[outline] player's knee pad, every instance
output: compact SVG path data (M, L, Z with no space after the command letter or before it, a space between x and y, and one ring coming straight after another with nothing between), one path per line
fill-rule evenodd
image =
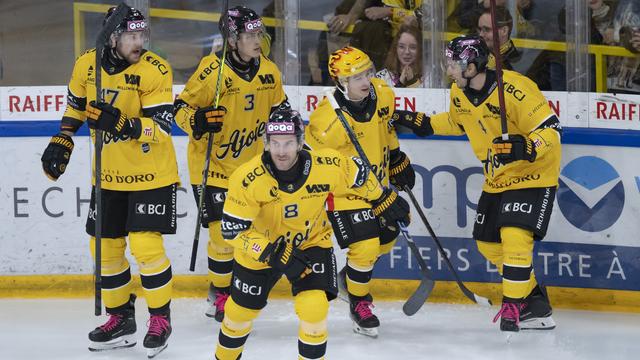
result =
M234 301L232 297L229 297L226 302L224 307L225 315L224 322L226 326L230 329L235 330L239 330L244 329L251 326L252 321L258 316L260 310L249 309L241 306Z
M316 359L323 358L326 351L326 344L328 335L327 324L327 317L329 305L328 301L324 292L319 290L310 290L297 294L295 300L295 306L296 312L300 320L298 345L299 357L306 359Z
M531 231L515 227L504 227L500 229L500 233L502 242L505 261L505 263L508 256L512 256L522 258L521 262L531 262L533 247L534 243L533 234Z
M497 267L499 272L502 274L503 252L502 244L495 242L489 242L476 240L476 244L480 253L488 260Z
M533 234L531 231L514 227L503 227L500 231L504 253L503 258L503 292L505 296L513 298L525 298L535 285L535 280L532 281L533 263L532 265L533 251Z
M208 260L208 281L216 287L223 288L230 286L233 264L233 247L222 238L220 221L214 221L209 224L209 240L207 248Z
M157 232L130 232L128 236L130 244L130 249L132 254L136 259L141 271L147 273L156 270L160 270L167 267L170 262L166 256L161 234Z
M295 311L301 321L312 324L321 322L326 320L329 308L329 303L325 291L319 290L308 290L298 293L295 297Z
M129 235L130 246L132 255L136 258L140 272L142 286L148 306L151 312L161 312L166 311L172 296L172 272L170 262L165 253L161 234L157 232L130 232Z
M350 265L362 271L366 271L372 269L378 257L380 249L379 238L372 238L351 244L347 253L347 259Z
M126 244L125 238L101 238L101 269L104 274L113 274L121 272L129 267L128 261L124 255L125 254ZM92 257L95 258L95 237L90 237L90 248Z
M396 241L396 239L394 239L390 241L383 244L381 242L379 249L379 254L380 256L391 252L391 251L395 245Z
M118 308L129 301L129 297L132 290L132 283L130 266L125 256L126 242L124 238L102 238L101 253L102 289L102 297L107 310ZM91 247L92 255L95 256L95 238L91 236Z
M209 257L223 259L232 258L234 249L222 236L221 229L221 221L217 220L209 223L209 234L208 251Z

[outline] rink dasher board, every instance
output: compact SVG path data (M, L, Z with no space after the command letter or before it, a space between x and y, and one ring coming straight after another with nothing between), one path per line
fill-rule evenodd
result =
M557 92L545 91L544 93L552 109L558 116L564 127L640 130L640 95L575 92ZM0 121L36 121L59 120L66 108L67 86L0 86ZM449 89L394 89L396 96L396 108L404 110L422 111L428 114L449 110ZM313 86L285 86L286 93L293 108L299 110L303 119L307 119L322 98L325 87ZM174 85L173 90L176 97L182 90L185 85ZM514 88L510 91L514 93L519 90Z
M564 186L563 199L555 202L548 235L544 242L537 244L534 262L538 278L549 286L567 290L566 304L579 303L580 292L601 294L602 305L637 306L638 301L632 301L640 288L640 241L636 235L640 232L640 198L640 170L632 163L640 154L640 148L573 145L564 145L561 180L574 187ZM84 225L88 208L91 148L88 137L78 137L68 170L58 182L51 182L42 174L40 156L48 141L46 137L8 137L0 139L0 150L4 155L0 163L7 170L0 179L1 217L0 223L5 230L0 235L0 283L11 284L13 275L32 275L13 277L24 287L41 277L60 276L61 282L68 276L92 273L92 265ZM400 145L412 160L418 178L414 191L436 233L452 256L451 261L464 281L487 283L489 292L499 279L497 272L479 254L470 236L475 216L475 206L482 187L481 170L466 141L402 140ZM189 253L195 217L193 195L189 186L186 160L187 137L178 136L174 138L182 184L178 194L178 234L166 237L165 244L176 278L176 286L190 288L190 280L181 285L181 275L188 275ZM399 241L391 254L382 258L374 274L382 282L381 289L396 281L399 288L393 291L409 293L415 285L411 280L419 278L416 264L403 242ZM414 216L410 229L425 259L437 280L452 280L451 276L418 217ZM206 274L206 263L204 255L196 269L196 274ZM202 236L200 254L206 254L206 235ZM590 214L582 220L575 213L589 210ZM444 291L441 296L455 300L453 292ZM135 260L130 257L133 270L137 272ZM610 176L600 179L596 176L604 172ZM585 188L575 187L579 182L585 182ZM596 179L584 178L584 174L593 175ZM339 262L344 264L344 256L338 255Z

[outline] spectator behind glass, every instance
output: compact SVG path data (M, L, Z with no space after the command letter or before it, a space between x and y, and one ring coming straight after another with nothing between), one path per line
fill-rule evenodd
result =
M503 69L514 70L523 73L525 69L515 69L514 66L521 58L521 54L515 46L510 38L513 23L513 19L508 9L502 6L496 6L495 12L496 16L496 24L498 28L499 45ZM483 39L493 54L490 55L488 64L487 66L492 69L496 69L495 48L493 42L493 32L490 9L486 9L478 19L477 28L478 33Z
M592 29L591 43L625 47L630 51L636 53L640 50L640 6L640 0L611 0L607 1L599 0L586 0L590 9ZM609 92L622 93L640 93L640 57L621 57L607 56L607 88Z
M479 18L486 9L490 9L490 0L461 0L456 12L458 23L462 29L467 29L470 33L477 25ZM531 12L534 6L534 0L511 0L516 2L517 11L516 18L517 19L516 28L519 37L534 37L536 33L535 27L528 21L531 17ZM506 7L509 1L505 0L496 0L496 7L501 6Z
M412 24L420 26L421 22L421 12L422 0L368 0L364 12L364 16L360 21L356 22L351 38L350 45L364 51L370 58L373 62L376 68L383 68L389 50L389 47L395 35L403 24Z
M612 32L613 36L612 45L622 46L636 54L640 52L640 0L619 0L611 26L612 30L607 29L606 33ZM621 57L615 58L609 57L610 61L607 83L610 92L623 93L640 93L640 56L633 57Z
M416 26L404 25L400 29L393 41L385 62L386 68L378 72L376 76L385 80L390 86L402 88L407 87L411 88L415 87L419 87L423 84L422 67L422 39L420 31Z

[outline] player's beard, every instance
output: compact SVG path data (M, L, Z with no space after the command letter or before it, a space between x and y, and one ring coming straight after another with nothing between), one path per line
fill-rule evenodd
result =
M141 58L142 51L142 47L138 49L133 49L129 51L124 55L120 54L125 60L131 64L135 64L139 62Z

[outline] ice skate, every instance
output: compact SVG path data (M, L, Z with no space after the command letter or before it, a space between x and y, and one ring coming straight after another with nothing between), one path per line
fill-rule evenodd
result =
M148 358L153 358L165 349L168 345L167 341L172 331L169 313L163 314L151 315L149 322L149 329L144 339L143 345L147 350L147 354Z
M524 301L524 306L521 310L519 320L521 321L519 326L521 330L549 330L554 329L556 325L552 317L552 309L545 287L536 286L536 287Z
M224 289L217 288L210 284L208 296L207 300L208 304L207 310L205 312L206 317L214 318L217 322L222 322L224 318L224 306L229 296L228 288Z
M380 325L379 319L372 312L373 305L371 301L363 300L358 300L350 302L350 315L353 322L353 331L356 333L375 338L378 336L378 328Z
M109 318L106 323L98 327L89 333L88 337L91 342L89 346L89 351L101 351L132 347L136 344L135 334L136 330L134 304L136 296L132 294L129 301L121 311L115 311L109 314Z
M522 302L503 300L501 308L494 318L493 321L494 323L500 320L500 330L510 332L518 332L520 329L519 325L520 323L520 312L524 305Z

